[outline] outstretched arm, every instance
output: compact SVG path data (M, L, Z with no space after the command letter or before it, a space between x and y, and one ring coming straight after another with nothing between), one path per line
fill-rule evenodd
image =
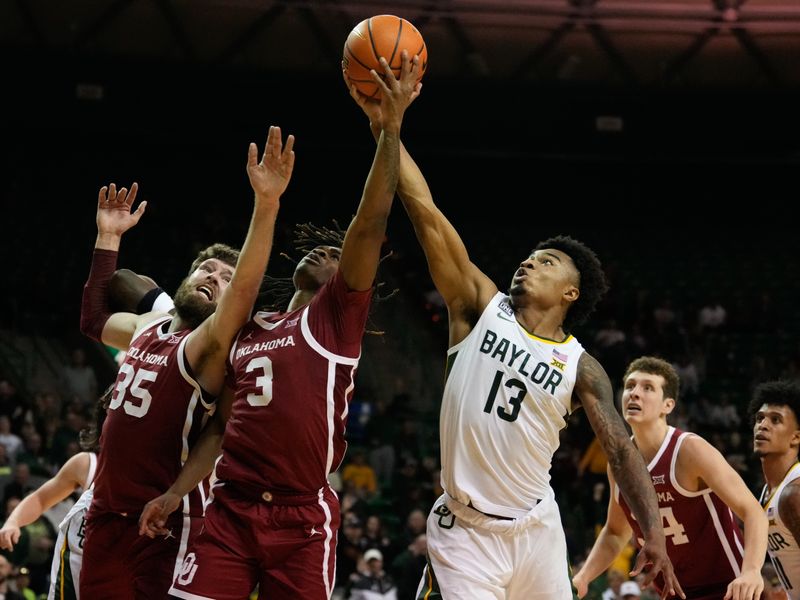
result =
M430 189L420 169L401 142L400 147L400 167L397 192L413 225L418 239L425 253L433 282L447 304L450 312L451 344L456 343L468 333L474 321L474 316L479 314L497 291L495 284L471 262L466 248L456 230L434 203ZM349 82L343 70L343 76L353 98L370 120L370 126L375 140L379 139L380 129L378 121L381 104L359 93L355 85Z
M763 509L739 475L716 448L698 436L688 436L682 444L678 459L679 484L685 476L691 486L687 489L695 489L695 483L699 484L698 488L708 486L744 523L744 555L740 573L728 586L725 599L744 600L759 600L763 587L763 580L761 570L767 550L768 521Z
M599 440L608 459L609 468L644 535L644 544L631 575L637 575L649 562L652 566L646 574L645 583L649 584L661 571L665 584L661 599L677 593L684 597L683 593L667 554L664 534L654 488L642 456L631 441L620 416L615 409L612 387L607 375L598 361L584 352L579 361L575 393L585 411L596 436Z
M138 184L134 183L129 191L123 187L118 191L114 183L104 186L99 190L96 218L98 232L89 277L85 285L82 299L80 329L86 336L121 350L127 349L133 334L140 325L152 319L154 315L140 316L125 312L112 314L109 306L108 287L115 268L122 235L128 230L136 225L144 213L147 203L142 201L134 212L132 206L138 191Z
M224 378L224 360L235 335L250 317L268 263L273 241L274 229L281 198L289 183L294 165L294 136L289 135L283 148L280 127L271 126L269 132L264 152L259 163L256 144L251 143L248 152L247 172L255 194L253 216L232 279L220 298L216 311L191 334L186 345L186 356L202 386L213 394L221 389Z
M139 519L139 533L152 538L169 532L165 527L168 516L178 508L183 497L196 487L213 470L215 462L220 453L225 427L231 412L234 394L230 388L225 387L218 401L217 411L200 434L175 482L165 493L146 504Z
M573 578L573 583L581 599L587 594L589 584L602 573L606 571L615 559L630 541L633 531L626 518L624 512L614 497L615 481L609 470L609 480L610 494L607 519L584 564Z
M394 75L385 59L381 57L380 61L384 72L385 82L372 70L372 76L380 88L382 98L375 118L381 130L374 158L356 214L347 230L343 245L339 268L343 278L350 290L368 290L373 284L380 258L380 252L398 180L400 144L400 130L405 110L419 94L419 58L410 59L405 49L402 53L402 61L399 81Z
M11 550L19 540L21 528L35 521L47 510L68 496L78 487L85 487L86 479L88 474L90 457L87 452L81 452L70 458L61 468L54 477L47 481L26 497L17 505L0 530L0 548Z

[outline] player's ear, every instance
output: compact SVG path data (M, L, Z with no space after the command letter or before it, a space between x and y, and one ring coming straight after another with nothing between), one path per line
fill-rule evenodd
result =
M674 399L670 397L666 397L664 401L663 411L666 416L672 413L676 405L676 403Z
M578 299L580 295L580 291L577 287L573 285L569 285L563 292L564 299L569 302L574 302Z

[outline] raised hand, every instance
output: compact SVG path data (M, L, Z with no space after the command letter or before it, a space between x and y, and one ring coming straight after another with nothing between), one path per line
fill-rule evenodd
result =
M418 56L409 57L408 52L404 49L401 53L400 79L397 79L385 58L380 57L380 63L384 73L379 75L375 70L370 71L372 76L381 91L380 98L371 98L360 93L355 85L348 78L346 72L342 68L342 74L351 96L369 118L371 128L375 131L386 128L398 131L405 109L419 96L422 85L419 81L421 74L420 60Z
M124 187L118 190L116 184L112 183L108 186L104 186L99 190L96 220L99 235L119 236L137 224L144 213L147 203L146 201L141 202L135 211L131 210L138 191L138 183L134 182L129 190Z
M248 154L247 173L258 202L273 202L277 204L281 195L285 190L291 178L295 157L293 147L295 139L293 135L288 135L285 147L282 147L281 128L276 126L270 126L265 148L260 163L257 156L258 151L256 143L250 143Z

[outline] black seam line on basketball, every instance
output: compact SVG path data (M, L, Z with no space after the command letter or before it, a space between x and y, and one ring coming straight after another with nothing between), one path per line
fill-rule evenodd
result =
M393 61L397 51L402 34L403 24L403 20L398 17L399 24L398 31L395 43L389 63L390 67L393 63ZM401 65L402 67L402 62Z
M349 47L346 43L345 47L350 56L360 65L364 68L369 71L372 69L368 66L358 59L358 58Z
M371 20L373 18L370 18L367 23L370 42L371 47L376 60L379 64L379 57L378 53L372 33Z

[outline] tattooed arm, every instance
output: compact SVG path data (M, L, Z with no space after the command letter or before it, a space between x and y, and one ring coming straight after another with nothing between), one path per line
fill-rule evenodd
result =
M659 513L656 494L642 456L633 444L621 418L615 407L612 388L608 376L596 359L585 353L580 358L575 389L576 400L583 406L594 432L601 444L608 460L609 468L644 535L644 546L639 554L631 576L638 574L647 564L651 565L645 579L645 584L649 584L660 571L665 583L661 599L677 593L684 597L666 552L666 543Z
M791 532L796 542L800 545L800 485L796 479L795 481L787 485L784 489L781 494L779 505L779 516L784 523Z

